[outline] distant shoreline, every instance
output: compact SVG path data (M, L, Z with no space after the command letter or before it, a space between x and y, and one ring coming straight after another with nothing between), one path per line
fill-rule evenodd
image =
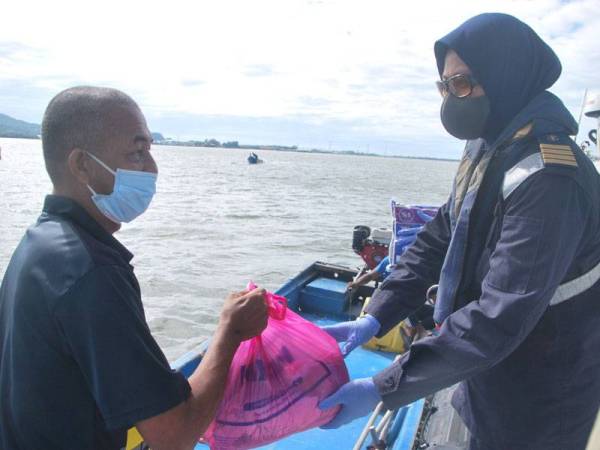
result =
M231 149L238 150L271 151L291 152L298 153L327 154L339 155L360 156L376 157L383 158L391 158L410 159L425 160L442 161L457 162L461 159L418 156L400 155L394 155L374 153L367 153L352 151L339 151L316 149L302 149L283 146L257 145L239 145L238 147L206 146L188 144L178 141L177 143L166 141L168 142L156 142L152 145L161 146L166 146L196 148L219 149L227 150Z
M153 145L170 146L178 146L208 148L216 148L225 150L232 149L255 151L281 151L301 153L328 154L334 154L356 156L364 156L386 158L396 158L441 161L459 161L459 159L420 156L394 155L365 152L361 152L350 150L335 151L314 148L310 149L301 149L296 146L247 144L242 144L234 140L221 142L213 138L201 140L188 140L182 141L169 138L158 132L152 132L151 134L154 141ZM16 119L5 114L0 113L0 138L29 139L41 139L41 125Z
M0 134L0 138L19 139L36 140L40 140L41 138L39 137L26 135L10 134Z
M198 148L219 149L226 151L232 149L234 150L275 151L300 153L319 154L346 155L353 156L363 156L383 158L409 159L422 160L443 161L456 162L460 159L419 156L399 155L395 155L372 153L367 153L352 151L339 151L316 149L301 149L293 147L273 145L242 145L227 147L229 146L206 146L198 145L193 142L171 141L160 141L152 144L156 146L168 146L177 147ZM39 140L39 137L27 136L20 136L0 134L0 138Z

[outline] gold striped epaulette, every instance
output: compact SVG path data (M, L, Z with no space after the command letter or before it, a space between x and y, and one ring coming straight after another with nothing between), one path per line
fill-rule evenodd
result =
M554 135L544 136L544 139L540 140L540 149L544 165L556 165L561 166L578 167L573 150L570 146L557 136Z

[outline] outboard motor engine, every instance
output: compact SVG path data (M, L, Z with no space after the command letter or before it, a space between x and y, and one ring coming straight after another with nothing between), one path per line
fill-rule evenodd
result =
M355 226L353 232L352 249L364 260L367 269L372 270L388 255L390 259L390 265L396 264L398 258L415 240L417 234L425 224L431 220L436 215L438 208L430 206L403 205L392 201L391 206L393 221L392 229L386 228L376 228L372 229L368 226L360 225Z
M377 228L372 230L367 226L358 225L354 227L352 248L363 260L370 270L374 269L379 263L384 258L389 254L389 244L392 235L392 231L388 229Z
M371 232L370 227L362 225L358 225L354 227L353 233L352 248L356 253L360 253L364 248L365 242L368 238Z

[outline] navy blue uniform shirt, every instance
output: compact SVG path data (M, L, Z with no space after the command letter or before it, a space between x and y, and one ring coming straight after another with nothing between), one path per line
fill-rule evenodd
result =
M480 294L448 317L437 336L417 341L403 358L374 377L387 407L403 405L465 379L452 400L471 431L486 444L486 449L503 450L550 450L583 449L600 403L600 334L600 282L573 299L549 308L549 302L559 284L585 271L600 259L600 234L589 217L598 210L573 179L540 171L525 182L513 195L503 215L501 229L489 233L495 235L477 263L477 273L472 283L481 287ZM382 323L381 334L422 304L426 287L434 282L431 277L440 261L437 256L445 247L443 237L449 226L444 206L405 255L400 267L387 278L366 311Z
M481 192L493 205L483 209L494 212L492 222L481 233L472 233L468 240L473 252L462 279L467 281L452 314L445 319L438 336L417 341L403 358L374 377L386 406L396 408L464 379L453 397L453 404L472 433L486 450L583 450L600 404L600 334L598 327L600 320L600 280L568 301L551 306L550 302L559 285L587 273L600 261L600 179L592 163L580 150L574 149L573 154L579 167L548 166L531 175L504 201L499 199L494 209L495 190L484 186ZM397 322L423 304L426 288L437 281L450 237L449 209L447 203L418 236L417 241L403 255L395 271L384 281L367 308L367 312L380 320L383 335ZM537 151L538 145L533 141L524 148L524 153ZM503 171L491 171L489 180L502 179Z
M593 270L600 262L600 178L593 164L568 137L577 133L577 123L559 99L546 91L558 78L562 67L555 53L525 24L508 15L493 13L475 16L434 44L439 73L443 74L446 52L452 48L472 71L490 101L491 112L481 139L467 142L449 202L440 209L435 219L428 223L371 300L365 311L381 321L381 335L423 303L427 287L439 281L436 312L443 323L438 336L420 340L397 362L374 377L386 406L400 406L462 380L452 401L475 438L474 448L493 450L584 450L600 403L600 283ZM527 176L507 194L510 167L536 154L545 163L534 171L527 162L516 173ZM580 287L562 304L553 300L560 287L575 280Z
M42 214L35 225L29 228L10 261L0 289L0 448L4 450L103 449L120 449L125 446L126 430L137 422L157 415L181 403L189 396L190 388L184 377L172 371L164 355L151 335L145 318L138 284L131 265L132 254L88 215L80 205L65 197L47 196Z

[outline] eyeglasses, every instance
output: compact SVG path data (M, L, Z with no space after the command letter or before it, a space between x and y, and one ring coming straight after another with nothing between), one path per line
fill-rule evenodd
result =
M461 98L469 96L472 92L475 86L479 85L479 82L472 76L468 74L456 74L444 80L436 81L436 85L440 93L444 98L449 92L456 97Z

